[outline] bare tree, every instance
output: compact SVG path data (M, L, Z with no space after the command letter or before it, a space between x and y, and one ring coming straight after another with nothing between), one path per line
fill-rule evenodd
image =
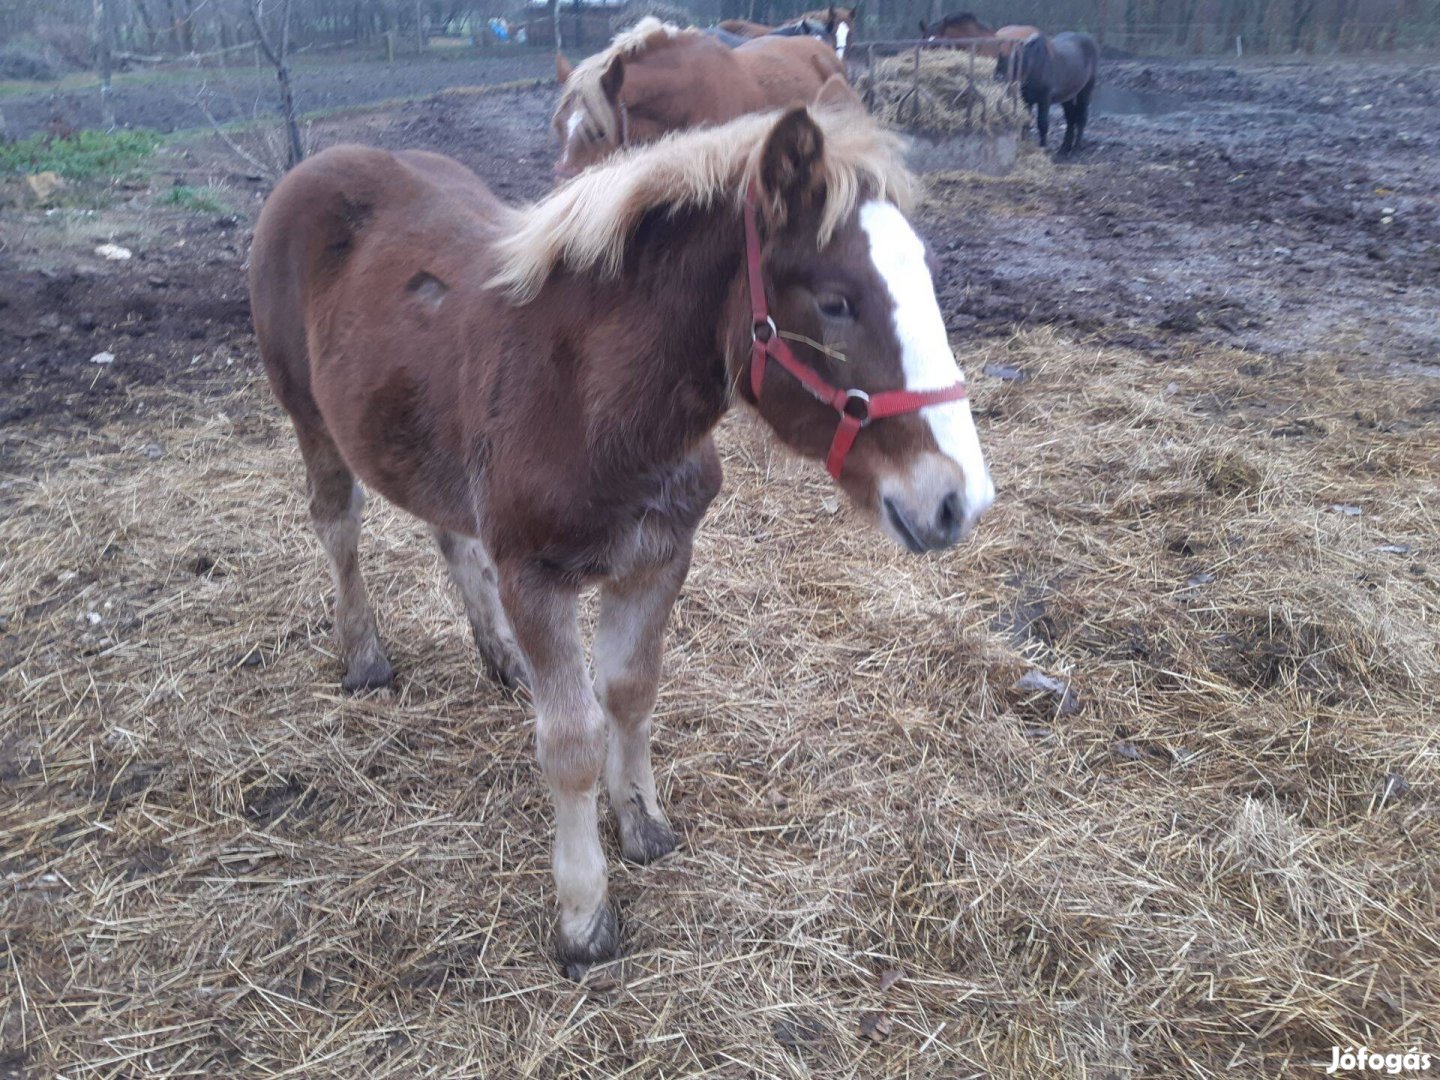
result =
M112 0L94 0L95 47L96 59L100 80L100 97L102 122L107 130L113 129L116 125L112 94L113 54L114 49L115 23L113 15Z
M264 0L249 0L247 10L259 44L276 71L281 93L282 110L288 145L287 156L287 168L292 168L305 158L297 122L288 61L289 54L290 20L292 0L281 0L278 47L266 29L263 7Z

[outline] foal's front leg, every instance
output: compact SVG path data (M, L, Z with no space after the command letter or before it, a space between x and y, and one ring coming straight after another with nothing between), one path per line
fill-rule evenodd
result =
M536 752L551 793L555 815L553 866L558 908L557 953L568 976L578 979L589 964L614 958L618 947L618 925L607 899L606 865L598 833L596 785L605 761L607 735L604 715L595 697L587 669L578 623L576 590L544 582L526 565L501 566L502 598L518 642L528 661L536 710Z
M606 775L611 805L617 817L623 856L628 860L645 864L674 850L677 841L658 802L651 760L652 714L660 671L665 627L690 565L690 543L671 561L604 584L594 649L596 691L611 723Z

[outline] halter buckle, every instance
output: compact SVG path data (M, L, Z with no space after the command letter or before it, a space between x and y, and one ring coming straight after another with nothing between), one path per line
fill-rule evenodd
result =
M854 388L845 390L845 397L840 410L844 414L859 421L862 428L869 425L871 419L869 411L870 397L865 391Z
M756 321L752 323L752 342L759 342L765 345L778 336L778 330L772 318L767 314L763 321Z

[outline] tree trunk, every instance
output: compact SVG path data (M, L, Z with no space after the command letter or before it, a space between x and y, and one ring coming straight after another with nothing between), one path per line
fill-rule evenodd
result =
M94 0L94 10L96 57L100 80L100 101L103 126L111 131L116 125L112 95L113 53L113 21L111 13L111 0Z
M281 96L282 110L287 139L287 168L292 168L304 158L303 146L299 134L288 64L291 0L283 0L281 11L281 24L278 48L271 40L264 27L260 7L262 0L250 0L248 9L257 40L276 70Z

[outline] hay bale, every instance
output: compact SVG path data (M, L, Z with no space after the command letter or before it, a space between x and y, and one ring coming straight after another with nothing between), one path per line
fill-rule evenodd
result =
M861 80L860 89L870 103L872 112L885 123L911 131L930 135L1012 133L1019 130L1026 115L1010 87L993 79L993 63L985 58L973 58L969 52L956 50L928 50L921 54L917 81L914 55L902 55L878 60Z

